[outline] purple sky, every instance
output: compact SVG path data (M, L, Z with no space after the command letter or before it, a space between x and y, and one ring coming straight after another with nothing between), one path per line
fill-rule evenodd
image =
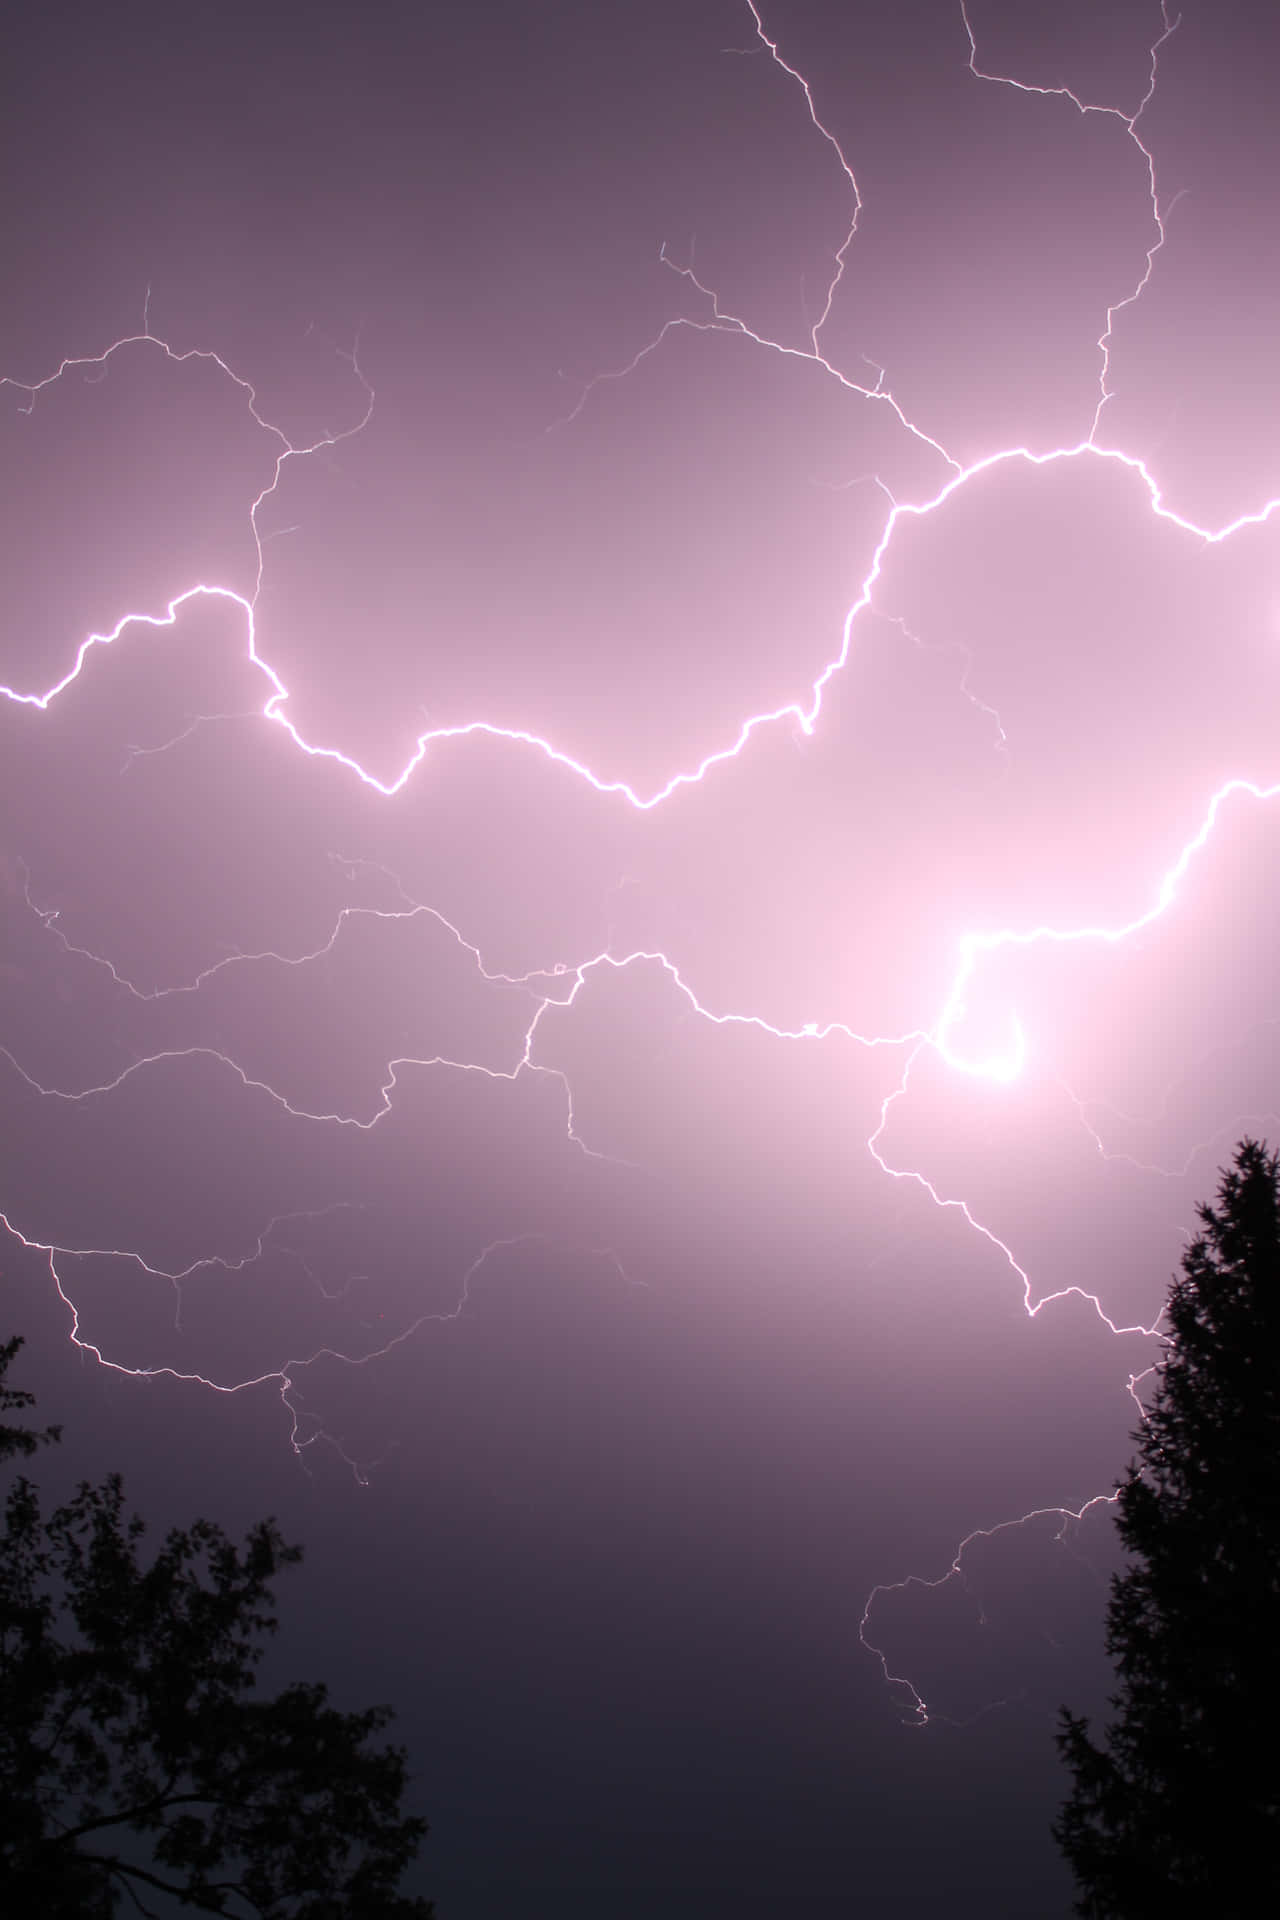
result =
M1274 949L1280 386L1273 10L1189 0L1176 27L1146 0L947 0L456 7L35 9L11 50L3 114L6 621L0 670L0 1011L5 1309L72 1478L119 1465L156 1524L204 1511L235 1527L268 1510L308 1546L274 1665L330 1678L343 1701L392 1700L433 1829L421 1873L445 1920L1066 1913L1070 1894L1047 1831L1064 1786L1050 1737L1057 1703L1099 1704L1107 1509L1069 1520L1122 1470L1153 1327L1190 1224L1239 1134L1277 1132Z

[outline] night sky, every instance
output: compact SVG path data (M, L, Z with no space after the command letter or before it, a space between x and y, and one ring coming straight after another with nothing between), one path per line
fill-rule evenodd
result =
M432 1830L415 1881L448 1920L718 1920L721 1915L1064 1915L1071 1892L1047 1829L1066 1786L1051 1739L1057 1705L1099 1709L1112 1483L1125 1464L1163 1298L1201 1200L1242 1132L1276 1136L1280 393L1275 9L1188 0L1180 20L1145 0L681 0L408 6L34 7L8 43L2 128L4 497L0 728L0 1329L29 1339L15 1376L67 1430L48 1488L118 1467L156 1528L204 1513L237 1530L271 1511L308 1558L286 1581L270 1679L327 1678L342 1706L391 1701Z

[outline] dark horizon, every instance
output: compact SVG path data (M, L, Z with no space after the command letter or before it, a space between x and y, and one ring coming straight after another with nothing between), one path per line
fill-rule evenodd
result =
M1170 1277L1237 1137L1280 1134L1267 968L1280 777L1272 736L1278 677L1274 22L1257 6L1000 4L515 6L84 14L52 5L22 25L6 91L6 627L0 673L4 1325L27 1338L20 1374L66 1439L38 1473L51 1487L118 1467L154 1531L204 1512L235 1530L272 1511L307 1563L285 1582L272 1674L327 1679L343 1706L390 1700L432 1831L415 1881L448 1920L743 1913L1065 1915L1072 1896L1048 1826L1066 1789L1052 1741L1057 1706L1100 1710L1110 1513Z

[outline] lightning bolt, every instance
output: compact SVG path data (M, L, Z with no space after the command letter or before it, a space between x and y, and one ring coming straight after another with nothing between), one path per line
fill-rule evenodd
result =
M487 1243L461 1273L453 1306L419 1314L386 1340L355 1356L328 1345L286 1358L266 1371L234 1381L219 1381L197 1371L185 1371L172 1366L129 1366L106 1355L99 1345L80 1334L80 1309L64 1284L64 1268L73 1261L104 1260L170 1284L179 1298L174 1327L179 1326L182 1284L209 1271L242 1272L265 1258L274 1230L292 1215L273 1217L258 1236L252 1249L238 1258L211 1255L172 1272L152 1265L135 1252L113 1248L65 1247L28 1237L0 1210L0 1227L28 1251L44 1255L55 1291L69 1314L71 1343L105 1369L134 1380L170 1379L230 1398L263 1386L275 1387L289 1420L288 1443L304 1466L307 1450L322 1445L334 1452L359 1485L365 1485L382 1459L357 1460L305 1405L300 1395L307 1370L326 1360L347 1369L361 1369L395 1351L429 1324L444 1325L458 1321L470 1300L472 1284L491 1260L512 1249L537 1243L548 1244L546 1235L532 1233L502 1237ZM613 1248L592 1248L591 1252L625 1284L634 1285ZM305 1215L314 1220L337 1207Z
M1139 155L1149 191L1152 234L1137 281L1107 306L1099 334L1097 391L1074 443L1052 447L1002 446L964 464L898 402L881 367L861 381L829 359L822 343L856 243L864 204L852 164L819 112L811 82L785 58L754 0L746 0L757 47L800 98L808 123L840 172L849 198L849 218L808 336L789 341L756 329L663 244L659 258L697 305L697 315L670 318L629 360L587 379L574 407L548 430L569 432L603 385L627 380L679 331L731 336L763 353L806 362L839 389L889 413L935 468L931 491L898 500L880 480L885 510L873 551L830 656L801 695L742 718L734 732L648 790L585 762L540 733L479 718L422 728L398 771L381 774L331 740L309 738L290 715L290 693L258 618L267 562L260 517L290 464L315 458L362 433L374 415L375 393L355 346L335 352L349 369L358 397L349 425L300 445L264 415L252 382L209 348L179 348L151 330L149 290L141 328L93 354L65 358L40 378L0 380L28 419L51 387L72 375L102 378L127 350L146 352L174 367L201 362L227 382L272 450L270 476L247 508L255 564L245 584L197 581L160 605L132 607L79 641L62 671L43 688L0 685L4 700L46 715L100 656L137 629L172 631L184 610L202 601L227 608L243 633L243 655L262 689L256 717L281 730L302 761L326 762L385 800L400 793L444 742L488 740L555 765L600 799L648 815L747 755L771 728L812 735L822 720L825 696L850 662L859 625L872 615L901 619L876 604L886 561L905 528L943 513L952 500L1003 469L1117 469L1144 495L1151 514L1205 548L1271 521L1279 496L1216 524L1194 521L1171 506L1156 474L1140 454L1101 440L1113 386L1112 347L1117 317L1138 301L1153 279L1169 222L1140 122L1156 93L1159 57L1180 23L1162 2L1145 91L1133 111L984 70L967 7L959 7L970 72L977 83L1067 100L1081 115L1116 119ZM1232 777L1218 786L1146 904L1118 924L985 928L960 935L941 1006L909 1031L865 1033L841 1019L782 1027L749 1010L720 1007L661 949L599 950L519 975L490 968L465 931L387 876L400 897L394 908L343 907L323 941L300 952L233 952L178 982L147 988L61 931L56 909L38 905L24 872L23 903L62 951L104 971L114 989L143 1006L201 995L218 976L244 970L310 968L325 961L357 922L430 922L457 946L488 990L522 997L529 1013L505 1061L495 1066L439 1054L391 1059L372 1109L360 1113L313 1109L291 1099L217 1047L166 1048L140 1054L117 1073L90 1085L67 1087L30 1073L12 1050L0 1048L14 1073L43 1099L84 1104L105 1099L168 1062L202 1059L299 1123L369 1131L392 1111L399 1081L408 1072L474 1074L505 1083L541 1075L561 1088L566 1142L591 1159L612 1158L580 1137L568 1075L538 1057L541 1032L552 1009L571 1010L595 976L656 969L693 1016L712 1026L751 1028L782 1044L841 1044L894 1058L897 1067L865 1148L885 1180L912 1184L933 1207L955 1214L1011 1270L1028 1316L1074 1297L1091 1309L1112 1335L1154 1340L1159 1328L1112 1318L1099 1295L1075 1285L1040 1294L1013 1250L963 1199L886 1155L891 1118L926 1055L954 1074L1007 1086L1022 1077L1035 1044L1012 1011L1004 1046L973 1054L962 1040L966 1010L985 965L999 954L1124 943L1167 913L1225 810L1246 798L1269 805L1280 787ZM171 1272L129 1249L55 1245L0 1213L5 1233L43 1257L70 1320L70 1340L102 1366L138 1379L160 1374L230 1396L268 1385L278 1390L298 1456L324 1441L360 1479L373 1463L354 1459L306 1407L300 1384L319 1360L361 1369L411 1340L428 1322L455 1322L467 1307L472 1283L501 1253L545 1236L515 1235L488 1242L461 1271L453 1306L420 1315L355 1356L322 1345L240 1380L124 1365L85 1337L68 1274L79 1261L104 1260L173 1286L180 1310L183 1285L201 1274L238 1272L266 1258L291 1215L273 1216L241 1255L212 1255ZM1111 1496L1096 1495L1077 1508L1046 1508L967 1533L941 1576L879 1583L867 1598L858 1633L913 1725L928 1723L928 1703L871 1638L873 1610L891 1592L965 1586L964 1557L973 1544L1050 1516L1059 1522L1058 1539ZM129 758L171 750L217 716L200 714L160 745L129 748ZM998 714L968 691L968 659L961 690L993 719L1001 747L1007 739ZM593 1246L592 1255L626 1280L613 1249Z

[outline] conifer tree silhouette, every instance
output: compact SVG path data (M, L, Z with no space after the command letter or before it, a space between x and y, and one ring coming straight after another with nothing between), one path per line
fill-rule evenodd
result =
M1073 1776L1072 1789L1053 1831L1078 1883L1077 1913L1091 1920L1249 1914L1274 1910L1280 1898L1280 1763L1276 1732L1280 1695L1280 1157L1245 1139L1221 1181L1216 1203L1199 1209L1202 1233L1186 1251L1167 1309L1168 1341L1134 1461L1118 1489L1118 1529L1131 1563L1113 1578L1106 1644L1120 1680L1112 1720L1100 1746L1089 1738L1087 1722L1064 1710L1057 1744Z

